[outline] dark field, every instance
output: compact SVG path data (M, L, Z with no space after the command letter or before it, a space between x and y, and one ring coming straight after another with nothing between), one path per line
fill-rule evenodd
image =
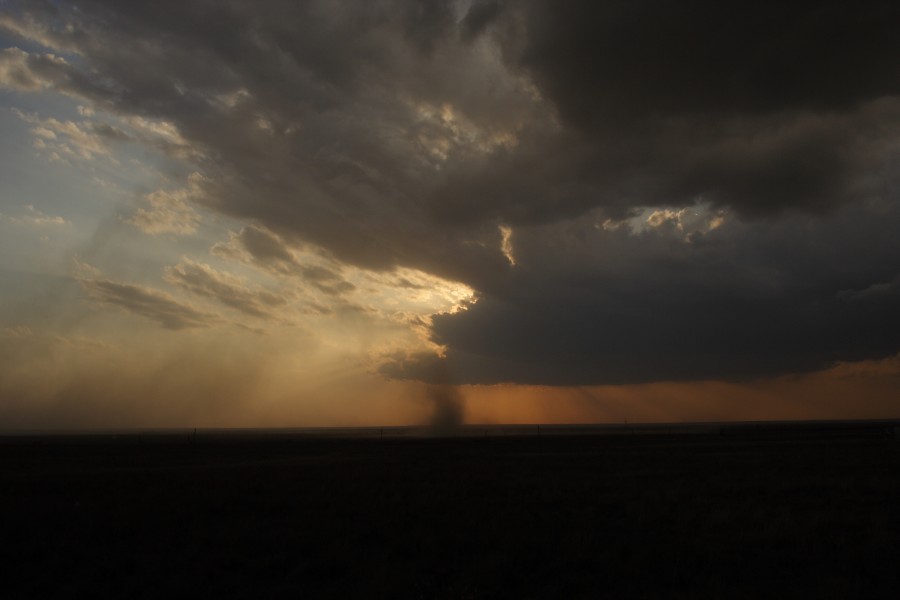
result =
M430 598L713 597L897 598L900 545L900 444L892 424L832 426L750 427L677 432L661 430L600 435L495 435L433 439L396 437L349 439L284 434L250 435L11 436L0 439L0 561L5 597L253 597Z

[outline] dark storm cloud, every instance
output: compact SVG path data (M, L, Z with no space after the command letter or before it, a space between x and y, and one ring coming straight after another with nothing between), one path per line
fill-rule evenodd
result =
M503 6L501 1L494 0L474 1L462 21L462 35L464 39L470 40L481 34L491 23L495 21L500 14Z
M656 0L557 3L543 0L529 3L525 13L526 40L513 47L511 57L530 72L567 124L597 140L604 140L634 155L621 158L620 168L642 183L622 181L624 194L650 204L683 203L699 196L748 214L772 213L792 208L822 211L866 193L877 193L877 186L859 189L885 177L879 159L896 139L899 124L896 97L900 92L900 38L895 31L900 9L895 2L795 2L780 4L741 1L724 3L704 0L675 3ZM874 108L869 103L888 96L895 99Z
M686 239L670 235L663 226L635 235L622 229L599 237L590 222L573 222L556 228L517 229L515 243L517 267L466 311L433 317L432 340L446 347L446 359L428 355L402 357L383 367L384 374L439 383L445 371L462 381L480 383L584 384L635 383L660 380L741 379L826 368L840 360L858 360L887 356L900 351L900 291L898 273L900 210L867 206L845 210L821 223L800 217L778 223L727 224L707 233L695 233Z
M795 110L849 110L861 102L900 92L900 73L897 69L900 41L895 32L900 10L895 2L884 0L856 2L801 1L780 3L741 0L727 3L705 0L674 3L663 0L577 0L560 5L549 0L528 3L527 18L528 37L519 59L533 71L566 118L591 127L608 128L646 116L755 114Z
M852 299L846 294L895 281L900 251L885 231L896 231L900 153L900 15L895 2L710 2L524 0L520 2L232 2L190 1L142 3L84 0L75 10L50 2L14 2L3 22L8 30L54 48L66 60L6 50L2 83L21 90L50 88L86 99L115 114L170 121L195 152L186 155L204 175L198 201L217 211L255 221L217 251L239 250L248 261L273 272L290 272L341 294L339 268L300 265L290 250L299 241L317 245L337 261L373 269L407 266L464 282L478 290L481 300L467 311L435 318L432 337L445 347L458 381L605 382L700 377L738 377L814 368L832 360L881 356L899 350L894 305L878 297ZM648 208L722 211L727 225L689 235L670 223L642 232L598 225L641 215ZM421 362L385 366L392 375L425 377ZM515 267L502 250L500 226L511 227Z

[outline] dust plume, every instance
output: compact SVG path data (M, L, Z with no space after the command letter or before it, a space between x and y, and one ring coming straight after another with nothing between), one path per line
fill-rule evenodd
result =
M444 361L437 361L433 367L433 382L426 387L426 397L432 409L427 425L427 430L431 435L440 436L449 436L459 431L465 420L465 407L464 400L457 385L453 381L450 370Z
M432 435L441 436L450 436L457 432L464 423L464 402L456 386L446 384L429 386L428 397L433 406L433 410L429 423L429 431Z

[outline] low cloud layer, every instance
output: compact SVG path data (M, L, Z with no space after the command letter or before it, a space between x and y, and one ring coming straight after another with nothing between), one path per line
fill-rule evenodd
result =
M130 125L129 139L166 149L199 173L184 191L149 194L130 222L148 233L192 234L196 226L194 207L252 222L214 248L214 254L255 266L276 276L298 276L331 298L359 291L342 274L342 265L379 272L408 267L474 288L479 301L465 310L432 318L429 335L444 355L407 355L380 367L390 377L433 380L429 373L450 371L456 383L596 384L701 379L742 379L825 368L836 361L882 358L900 351L897 281L900 252L900 39L894 30L900 14L895 2L796 2L773 9L761 3L575 1L373 2L125 2L86 0L73 9L50 1L11 2L0 23L10 44L0 55L0 85L22 94L57 91ZM247 314L264 318L278 302L199 263L183 262L167 271L168 282ZM174 329L204 326L211 318L156 292L109 281L86 282L90 294ZM119 130L29 117L42 132L106 149ZM298 261L294 249L316 247L320 262Z
M174 298L168 294L144 286L99 279L101 280L85 280L81 282L88 295L98 301L112 305L154 321L164 328L174 330L207 327L220 321L217 316L197 309Z
M290 299L280 294L257 288L252 288L236 277L217 271L208 265L188 261L166 269L165 277L168 282L201 296L213 299L224 305L250 316L265 319L273 319L272 311L286 305Z

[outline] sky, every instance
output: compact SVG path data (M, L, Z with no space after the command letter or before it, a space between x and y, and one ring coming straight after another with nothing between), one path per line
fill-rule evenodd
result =
M900 6L894 1L666 2L661 0L243 1L0 0L0 428L372 426L412 424L447 418L469 423L601 423L900 417L900 35Z

